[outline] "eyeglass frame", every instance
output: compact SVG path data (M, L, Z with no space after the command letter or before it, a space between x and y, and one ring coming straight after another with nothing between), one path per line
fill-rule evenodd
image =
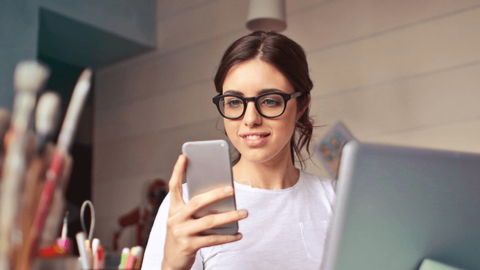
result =
M246 111L247 107L249 101L254 101L254 104L257 111L262 117L269 118L275 118L281 116L285 111L288 101L295 98L302 96L304 92L297 92L290 94L279 92L269 92L258 95L257 97L244 97L237 95L230 94L224 95L220 94L212 98L213 103L216 105L219 112L223 117L230 120L234 120L239 119L243 117ZM275 116L267 116L262 113L258 106L257 102L261 97L272 94L278 94L283 98L284 102L284 107L281 113ZM242 112L239 117L228 117L223 114L220 108L220 99L229 96L237 97L242 100L244 107Z

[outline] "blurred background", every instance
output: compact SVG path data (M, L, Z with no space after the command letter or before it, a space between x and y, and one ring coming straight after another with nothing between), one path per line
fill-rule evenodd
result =
M114 230L118 229L120 217L139 207L148 207L148 187L154 179L168 179L182 145L186 141L225 138L222 120L211 100L215 93L213 78L221 57L228 46L236 39L251 32L245 26L249 2L245 0L93 0L73 1L51 0L3 0L0 7L0 106L11 108L14 94L12 81L15 64L22 59L38 59L51 67L52 75L47 87L61 93L66 107L77 77L86 65L95 69L93 93L85 109L72 153L74 157L74 169L67 196L69 203L79 206L86 198L95 203L97 220L95 234L110 249ZM311 113L318 128L313 131L317 140L338 121L342 121L357 139L364 141L480 153L480 0L286 0L286 30L281 32L300 44L306 51L313 82ZM120 247L135 245L137 232L135 226L122 230ZM322 176L330 176L314 155L305 171Z

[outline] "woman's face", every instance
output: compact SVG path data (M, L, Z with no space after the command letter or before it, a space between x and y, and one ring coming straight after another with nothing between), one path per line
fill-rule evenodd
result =
M266 118L261 116L256 109L254 102L248 102L244 116L239 119L234 120L224 119L225 129L230 140L235 147L241 154L242 158L255 163L274 162L283 158L290 156L290 140L293 134L295 128L295 124L303 111L297 112L297 102L295 98L287 102L285 111L281 116L274 118ZM269 89L289 94L294 93L294 89L287 79L275 68L269 64L259 59L256 59L233 66L228 73L223 84L223 94L233 94L245 97L256 97Z

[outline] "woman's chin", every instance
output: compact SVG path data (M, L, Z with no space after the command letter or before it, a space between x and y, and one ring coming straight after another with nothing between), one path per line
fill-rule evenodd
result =
M241 158L250 163L258 164L262 164L271 163L269 162L277 163L279 162L278 158L278 154L266 152L267 151L261 151L259 148L258 150L254 150L246 151L243 153Z

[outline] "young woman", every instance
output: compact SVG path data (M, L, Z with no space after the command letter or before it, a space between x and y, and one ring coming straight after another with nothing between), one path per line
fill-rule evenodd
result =
M219 94L213 100L224 119L226 134L239 153L239 157L232 168L237 209L240 210L193 219L192 215L204 206L233 195L232 188L221 188L196 196L188 201L186 186L181 186L187 160L182 154L178 159L169 182L170 192L160 208L148 242L142 269L319 269L326 232L331 215L335 195L330 181L304 172L295 167L295 159L303 165L302 149L310 143L313 127L309 115L310 91L313 86L309 76L305 53L299 45L285 36L272 32L257 31L234 42L225 52L215 77L215 87ZM202 231L238 220L240 233L236 235L200 235Z

